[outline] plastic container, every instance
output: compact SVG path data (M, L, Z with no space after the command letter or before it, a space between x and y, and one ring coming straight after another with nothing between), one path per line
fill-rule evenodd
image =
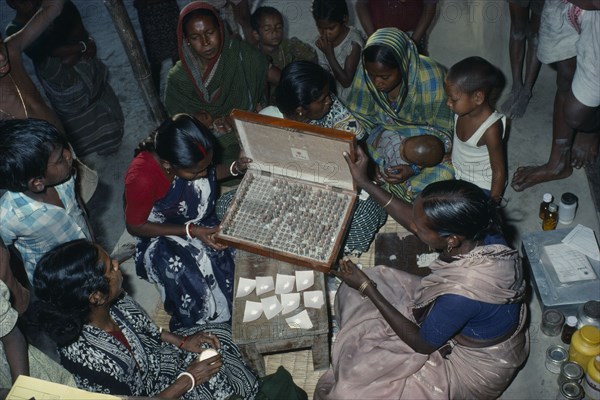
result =
M559 376L557 380L559 387L563 385L564 383L569 382L574 382L579 383L584 376L584 372L583 368L576 363L572 362L566 362L562 364L561 369Z
M558 206L554 203L550 203L546 214L543 220L542 229L545 231L557 229L556 228L558 221Z
M600 302L593 300L580 305L577 313L578 323L577 327L580 328L586 325L594 326L600 329Z
M585 371L591 359L600 354L600 330L593 326L584 326L573 334L569 351L569 361L577 362Z
M552 345L547 348L546 353L545 367L549 371L556 374L560 373L563 362L564 364L568 359L568 352L566 348L561 345Z
M563 326L561 334L561 341L566 344L570 344L571 342L572 336L577 329L578 318L572 315L567 317Z
M543 201L540 203L539 214L540 219L544 219L547 213L548 207L551 202L552 202L553 198L552 194L550 193L545 193L543 196Z
M596 356L595 358L591 360L587 368L587 372L583 382L582 386L584 390L586 398L592 400L600 400L600 356Z
M559 207L558 211L559 213L559 217L558 222L562 224L568 224L572 223L575 217L576 211L578 204L578 200L577 196L569 192L567 192L562 195L559 203Z
M540 328L543 334L550 336L556 336L561 333L562 327L565 321L564 315L560 311L552 309L550 309L543 312L542 316L542 320Z

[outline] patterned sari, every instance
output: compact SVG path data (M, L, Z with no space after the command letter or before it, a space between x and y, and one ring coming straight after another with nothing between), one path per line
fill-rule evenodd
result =
M445 68L431 58L419 55L416 46L406 34L396 28L382 28L374 33L368 40L365 49L375 45L388 47L394 52L397 62L401 67L402 79L398 98L390 104L387 99L387 94L379 91L369 77L366 70L364 59L360 63L353 82L351 92L346 105L370 135L367 140L370 156L381 167L394 166L386 163L383 146L391 146L399 150L400 143L403 138L426 134L438 136L444 143L448 154L451 150L453 124L452 113L446 105L446 96L443 87ZM453 179L453 169L450 162L443 162L434 167L425 168L417 175L400 184L393 185L387 184L383 187L397 196L409 202L430 183L442 180Z
M136 268L139 276L157 284L162 289L165 309L172 317L170 324L171 330L200 324L230 321L234 281L234 260L232 248L219 251L212 249L196 238L190 240L177 236L160 236L151 238L138 238L135 257ZM182 225L190 221L195 224L207 227L217 226L219 222L214 211L217 190L215 168L211 168L208 177L192 181L188 181L175 177L165 197L155 203L148 219L149 222L168 223Z
M513 334L498 343L478 348L461 345L453 338L448 341L449 355L436 351L429 355L416 352L397 335L370 300L362 298L356 290L342 284L336 296L336 315L341 328L332 349L332 367L320 378L315 391L315 399L450 399L458 398L473 399L496 399L506 389L520 366L526 361L529 351L526 304L522 304L519 324ZM526 286L522 277L521 265L517 252L502 245L479 246L449 263L438 259L430 265L431 274L423 278L382 265L366 271L367 275L377 283L377 289L405 317L416 323L413 311L427 306L444 294L453 294L493 304L521 303Z

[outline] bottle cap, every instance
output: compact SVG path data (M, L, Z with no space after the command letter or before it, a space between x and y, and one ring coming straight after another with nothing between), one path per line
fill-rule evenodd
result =
M569 205L576 204L578 200L577 196L572 193L568 192L565 193L561 195L561 202L566 205Z
M568 316L566 319L566 324L571 327L575 327L576 326L578 321L576 316Z
M550 193L545 193L543 196L543 201L548 203L552 202L553 198L552 194Z
M550 203L548 207L548 211L552 212L556 212L558 209L557 205L554 203Z

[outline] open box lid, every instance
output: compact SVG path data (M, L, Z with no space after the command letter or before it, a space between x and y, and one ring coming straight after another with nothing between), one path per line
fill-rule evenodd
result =
M344 151L350 154L354 160L356 140L354 135L350 132L336 130L239 110L233 110L231 116L235 123L240 145L246 156L253 160L249 168L255 170L268 172L277 175L352 191L356 191L356 187L346 161L343 156Z

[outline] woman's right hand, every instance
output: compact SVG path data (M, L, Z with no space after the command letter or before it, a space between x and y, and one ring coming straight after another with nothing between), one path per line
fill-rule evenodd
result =
M366 184L369 180L367 170L369 159L360 146L356 146L356 160L352 161L349 153L345 152L344 151L343 155L348 165L351 174L353 178L356 182L359 187L364 188Z
M191 236L197 238L206 244L210 247L218 251L224 250L228 247L216 241L215 233L218 233L219 229L218 227L203 227L195 224L191 224L189 229Z
M195 361L191 363L188 367L186 371L192 374L195 379L196 385L200 385L209 380L212 376L216 374L223 365L222 356L218 354L202 361Z

